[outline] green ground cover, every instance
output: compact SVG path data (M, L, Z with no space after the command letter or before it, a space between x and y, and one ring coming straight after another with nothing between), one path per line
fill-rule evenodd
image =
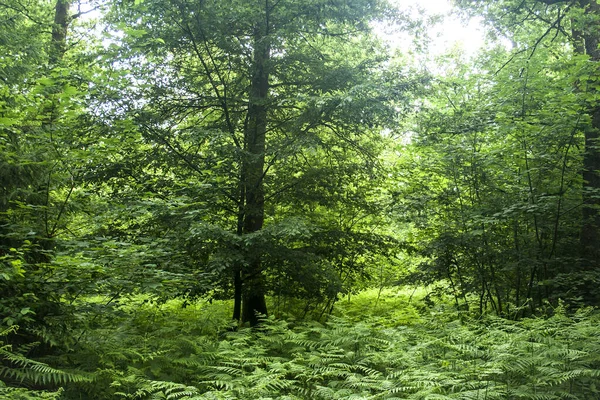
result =
M6 346L1 349L3 358L14 357L13 371L4 370L3 375L29 383L32 389L41 384L52 384L58 391L46 391L0 388L1 398L12 399L366 399L596 399L600 397L600 338L598 334L600 315L590 308L570 313L559 307L550 318L531 318L516 322L490 316L476 319L466 315L459 315L443 303L432 307L423 303L424 291L367 291L340 301L333 315L323 322L297 320L290 314L285 319L267 318L259 328L235 328L229 321L230 304L225 302L198 302L184 307L180 300L161 304L135 299L119 307L120 313L86 322L69 352L34 362Z

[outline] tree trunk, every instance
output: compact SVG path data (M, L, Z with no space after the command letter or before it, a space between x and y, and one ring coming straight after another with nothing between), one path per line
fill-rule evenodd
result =
M253 68L248 107L247 122L244 133L245 145L244 175L245 198L245 205L243 225L243 233L248 234L259 231L263 227L264 217L264 173L267 121L267 102L269 87L269 77L268 64L270 56L270 46L268 12L268 0L265 0L265 20L256 27L253 45ZM255 247L248 250L249 257L247 266L242 274L242 322L248 322L253 326L258 323L257 314L267 314L261 259L261 249Z
M232 318L239 323L241 321L242 297L242 291L243 287L242 276L243 265L241 261L237 260L234 266L234 305ZM245 183L244 174L244 166L242 166L238 183L239 183L240 196L238 202L238 206L237 225L236 234L241 237L244 233L245 199L246 199L244 183ZM238 249L238 251L242 249Z
M69 20L68 12L70 4L70 0L57 0L55 7L54 23L52 27L52 36L49 60L51 64L55 64L62 59L66 50L66 42L68 26L70 21Z
M583 217L580 240L584 270L597 271L600 266L600 149L600 105L592 103L588 111L591 118L591 124L585 129L585 151L583 163L583 178L584 182L583 203ZM597 65L600 61L600 49L598 48L600 35L598 23L589 24L583 28L583 38L585 51L589 56L593 64ZM581 4L586 14L595 17L600 16L600 7L596 0L582 0ZM598 91L595 87L589 90Z
M593 270L600 267L600 215L599 211L600 205L600 176L598 172L600 169L599 133L600 129L600 107L595 106L591 113L591 125L585 132L585 150L583 170L584 189L583 200L584 205L583 210L583 221L581 231L580 240L582 251L582 256L585 270Z

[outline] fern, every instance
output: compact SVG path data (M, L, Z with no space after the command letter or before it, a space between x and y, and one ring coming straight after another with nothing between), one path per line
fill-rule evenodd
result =
M13 352L9 346L3 346L0 350L0 359L4 365L0 365L0 377L24 384L32 384L36 385L40 384L45 386L50 385L63 385L70 382L80 382L90 380L87 376L56 369L44 363L30 359L20 354Z
M260 328L231 331L226 317L220 326L212 319L212 329L206 333L193 327L188 318L196 318L195 324L201 324L203 316L186 310L182 315L173 310L170 315L150 309L155 305L139 305L141 315L152 315L154 326L136 318L119 320L116 326L90 332L74 357L84 360L80 364L94 379L87 381L65 383L64 398L109 399L310 399L460 399L469 400L516 399L523 400L550 399L597 400L600 396L600 356L597 329L600 317L590 309L571 316L559 309L551 319L529 319L517 322L491 317L471 321L467 318L453 320L447 316L420 317L420 323L396 326L392 323L382 326L366 321L357 323L343 317L333 317L326 323L309 322L303 323L264 319Z
M59 400L63 392L60 388L58 391L53 392L49 391L36 391L23 388L17 388L3 387L0 382L0 397L4 400Z

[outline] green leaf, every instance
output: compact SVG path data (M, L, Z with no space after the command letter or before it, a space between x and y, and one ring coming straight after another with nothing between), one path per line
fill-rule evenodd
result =
M12 118L0 117L0 125L10 126L14 125L18 123L18 120L14 118Z

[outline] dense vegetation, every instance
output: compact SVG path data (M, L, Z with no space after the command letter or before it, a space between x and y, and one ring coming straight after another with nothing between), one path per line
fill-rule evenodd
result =
M437 19L397 9L383 0L138 0L132 1L2 0L0 8L0 397L10 399L324 399L328 398L495 399L598 399L600 378L599 302L600 298L600 5L594 0L549 0L455 1L455 12L466 18L479 17L487 30L485 46L472 56L457 47L433 58L427 44ZM387 44L378 33L388 27L404 38L404 45Z
M20 366L4 373L13 379L31 383L69 382L62 391L34 395L21 389L5 389L4 394L14 398L157 399L379 399L514 399L521 398L542 399L569 398L594 399L598 397L600 350L597 335L598 315L589 310L582 310L570 316L558 308L550 319L529 319L516 322L490 316L478 320L457 318L453 313L439 307L432 309L421 302L422 293L410 300L407 293L386 294L377 300L375 293L364 293L348 304L344 299L337 314L324 324L290 319L272 318L263 322L260 329L245 328L231 331L229 307L221 302L199 303L183 309L177 300L160 306L134 300L122 307L119 316L113 315L85 332L76 353L44 358L48 363L71 366L77 370L56 371L45 365L24 360L18 356L6 357Z

